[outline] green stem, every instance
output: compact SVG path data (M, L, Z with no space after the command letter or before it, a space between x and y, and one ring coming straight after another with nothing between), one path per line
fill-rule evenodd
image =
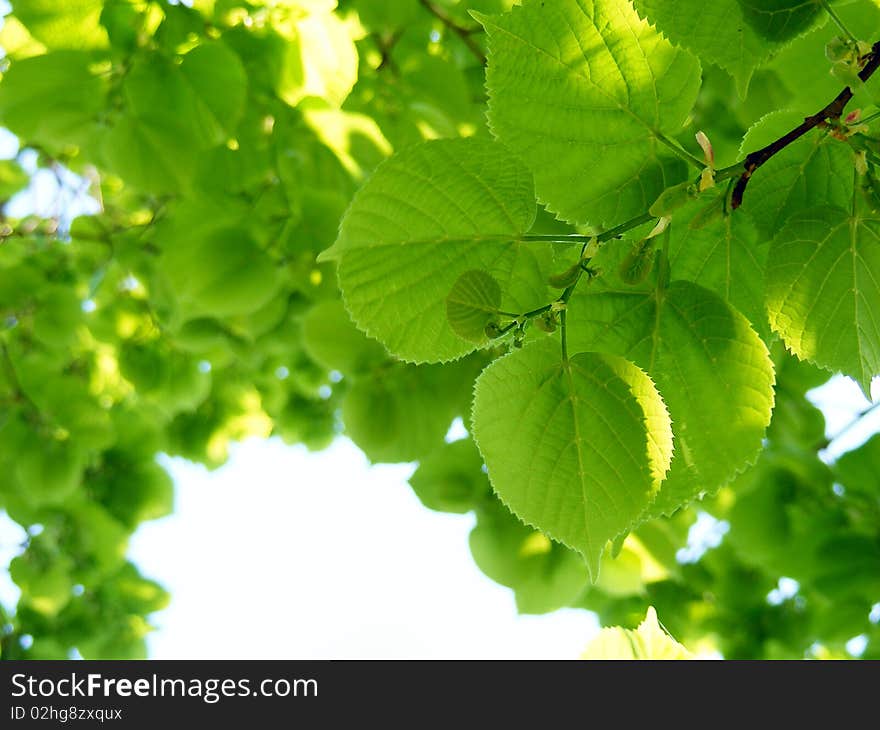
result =
M662 258L659 271L659 284L665 289L670 273L669 249L671 236L672 225L670 224L663 233Z
M736 178L742 175L746 168L744 160L742 161L716 171L714 177L716 183L720 182L724 180Z
M858 44L858 40L850 30L845 25L842 20L832 8L828 0L819 0L819 3L839 29L847 38L851 43L857 46Z
M518 322L514 321L505 327L501 329L500 334L502 336L510 331L515 328L518 324Z
M503 311L497 311L499 315L512 318L513 322L502 330L500 334L506 333L517 324L549 311L558 303L566 304L570 299L581 278L588 270L583 255L589 243L594 241L605 242L619 237L630 230L657 219L649 213L644 213L602 233L595 236L576 234L564 237L569 242L582 243L580 269L574 282L564 289L559 298L555 301L524 313L514 313ZM561 237L544 234L527 234L519 240L532 241L545 241L560 242ZM566 353L565 314L565 309L560 312L564 358Z
M543 242L588 244L594 240L603 242L617 238L632 229L657 219L656 217L646 212L606 231L595 235L579 234L522 234L518 240L524 242Z
M654 132L654 136L683 160L696 167L697 169L702 170L707 167L707 163L688 152L680 146L659 132Z
M597 241L602 242L608 241L619 237L630 230L653 221L658 217L646 212L600 234L595 237Z
M568 362L567 339L567 322L566 311L564 308L560 313L561 346L562 358L564 362Z
M520 241L531 242L575 243L588 243L595 237L583 234L524 234L520 237Z
M876 112L858 121L859 124L866 124L871 122L879 118L880 118L880 112Z
M859 175L858 170L854 168L853 171L853 193L851 207L851 215L853 219L856 219L858 194L862 191L862 187L859 183Z
M497 314L519 320L528 319L544 313L548 311L552 308L553 304L551 303L530 311L522 313L513 313L502 311L498 311Z

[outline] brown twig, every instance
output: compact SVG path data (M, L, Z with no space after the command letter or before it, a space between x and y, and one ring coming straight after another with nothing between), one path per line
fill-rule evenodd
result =
M444 11L429 0L420 0L420 4L430 13L435 17L448 29L457 35L465 45L480 63L481 65L485 65L487 60L485 55L479 45L472 36L479 31L479 28L468 28L460 25Z
M746 188L754 172L779 152L813 129L824 124L828 120L839 119L848 103L854 95L854 91L848 85L833 100L817 113L805 118L803 122L786 134L770 144L749 154L742 163L744 170L735 184L731 199L731 206L734 210L741 205ZM877 41L865 58L865 64L857 76L862 82L866 82L880 66L880 41Z
M380 50L381 56L380 62L376 69L378 72L387 67L395 75L398 71L397 66L392 56L394 47L402 35L402 31L397 31L386 37L379 34L375 34L375 39Z

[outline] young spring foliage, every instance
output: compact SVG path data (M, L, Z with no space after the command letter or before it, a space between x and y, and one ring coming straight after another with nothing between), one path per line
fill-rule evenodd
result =
M604 624L620 624L590 653L619 656L680 654L652 612L689 648L712 644L729 658L846 656L849 638L867 636L866 656L880 656L880 567L876 438L846 453L806 395L838 371L858 379L866 393L879 368L877 221L880 204L879 9L875 0L394 0L194 0L189 4L162 0L14 0L0 32L6 55L0 87L0 123L18 137L20 152L0 165L0 509L26 532L9 572L22 594L15 606L0 606L0 653L6 658L143 657L150 615L168 601L165 592L125 560L127 540L139 524L173 510L173 485L156 458L160 452L219 467L236 439L274 436L318 450L344 431L373 462L418 462L409 483L425 507L474 517L469 545L478 568L511 591L520 612L541 613L567 606L595 611ZM57 181L58 199L37 211L23 211L32 174L35 187ZM381 514L368 514L379 530L394 531Z
M495 136L522 158L534 176L538 199L568 222L610 227L644 211L666 187L685 178L686 173L668 138L679 133L696 99L700 84L700 63L688 52L674 48L658 31L641 19L627 2L562 0L552 3L528 2L499 17L477 16L488 32L489 62L487 71L488 123Z
M514 351L490 365L477 380L474 405L474 434L501 500L525 522L540 528L552 537L582 553L592 574L596 575L605 543L630 527L654 499L672 459L672 433L668 412L649 377L635 366L621 357L585 352L561 361L555 342L535 342Z
M744 147L778 144L766 158L717 171L708 135L697 135L705 162L677 141L700 89L700 60L728 68L744 95L752 72L773 50L818 23L819 4L778 4L772 8L739 2L719 3L707 16L676 3L611 1L546 3L528 0L502 16L474 15L488 32L488 123L497 141L436 141L403 151L381 166L354 198L330 254L338 258L340 287L353 320L400 358L422 361L448 360L513 331L517 348L527 339L540 339L491 364L477 381L472 427L497 495L518 517L582 553L595 576L604 548L646 519L667 514L728 484L757 458L773 411L775 374L768 350L773 330L797 356L856 377L866 389L880 369L875 252L880 250L859 175L872 180L867 164L858 169L852 131L822 132L841 124L842 108L817 118L805 136L784 137L794 124L784 113L765 118L745 136ZM558 236L568 253L550 248L554 237L529 233L535 198L560 217L598 236ZM540 274L577 255L572 266L548 280L564 290L549 298ZM838 197L852 200L853 213L815 206ZM734 197L714 189L724 179L737 183ZM756 179L744 206L738 202L753 174ZM871 54L859 62L870 71Z
M692 659L693 655L666 632L660 624L655 609L650 607L643 621L633 630L618 628L605 628L590 643L582 655L583 659L601 660L618 659L655 660L683 660Z
M632 0L636 10L658 28L673 42L689 49L703 61L721 66L735 78L739 94L745 96L754 71L788 40L805 30L821 16L821 3L817 0L719 0L711 3L704 3L697 0L682 0L678 2L667 0Z
M767 264L767 308L771 326L783 335L792 352L803 359L811 359L821 366L851 374L869 394L871 380L880 370L880 243L880 218L869 211L851 211L829 207L815 207L792 215L772 241Z
M340 225L339 235L333 247L321 255L321 260L337 259L339 280L345 302L354 322L369 335L381 341L396 357L415 362L440 362L455 359L475 349L474 343L458 335L446 315L448 299L454 288L462 289L459 277L470 271L485 271L504 284L502 306L510 311L546 300L546 287L533 255L519 238L531 227L536 213L531 175L519 161L497 142L471 139L436 142L410 147L381 165L357 194ZM456 327L466 326L460 319L454 319ZM470 333L479 341L487 341L477 333Z

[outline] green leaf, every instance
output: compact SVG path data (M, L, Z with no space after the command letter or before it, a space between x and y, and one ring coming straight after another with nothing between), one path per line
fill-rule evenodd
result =
M147 191L177 191L186 185L190 176L190 171L195 165L194 152L186 137L174 136L167 140L162 133L156 134L146 125L130 117L121 117L103 138L104 149L102 161L106 168L122 177L128 185Z
M287 40L284 64L277 88L280 97L294 107L307 97L321 97L334 106L341 106L358 79L358 55L349 27L343 19L330 12L335 4L325 4L313 7L314 12L292 13L289 20L275 23L275 27ZM305 2L299 10L311 10Z
M754 174L746 191L742 208L749 213L760 234L770 240L790 216L801 211L829 205L849 208L853 194L853 151L847 146L826 135L812 132L775 155ZM759 149L785 134L803 121L803 117L793 112L782 111L765 116L749 130L742 144L742 154Z
M842 34L836 24L829 22L815 28L776 53L767 66L789 91L791 96L790 107L805 115L811 114L834 97L841 91L843 84L830 73L830 64L826 56L826 46ZM847 27L856 30L880 27L880 6L875 2L858 2L848 3L836 2L835 11Z
M785 385L776 388L776 400L772 422L768 430L767 438L773 442L801 450L806 449L814 450L818 444L823 443L826 437L826 422L823 413L805 396L806 392L827 382L829 378L829 372L808 362L799 360L787 351L781 341L777 341L775 362L778 382Z
M673 281L664 292L618 290L573 295L569 308L569 347L574 350L593 350L618 355L631 360L652 378L670 413L677 445L669 474L646 517L670 513L705 492L711 493L727 483L759 454L774 402L774 370L766 347L745 318L714 293L687 281Z
M248 230L240 227L219 229L194 238L187 245L173 246L162 256L161 267L181 305L185 318L208 315L225 316L253 313L272 299L281 284L280 271L276 263L257 244Z
M16 363L17 377L21 391L37 406L43 419L51 422L55 428L67 431L70 437L68 441L87 449L104 449L113 442L115 436L107 410L101 407L89 391L89 383L64 371L48 371L25 359Z
M19 60L40 55L46 53L47 48L33 37L21 22L14 15L10 14L4 17L4 21L0 30L0 47L2 47L7 58L11 60Z
M199 100L201 113L207 117L206 124L216 126L215 138L217 142L224 142L226 137L234 136L238 122L243 114L247 88L247 80L244 68L237 55L224 43L217 41L209 41L201 43L183 57L180 67L180 71Z
M4 75L0 87L0 121L26 142L45 144L54 149L63 144L79 143L104 106L103 83L89 71L90 57L88 53L79 51L59 51L16 61Z
M493 580L512 589L515 595L517 610L524 614L542 614L570 605L576 600L588 585L589 574L582 558L578 553L550 539L542 533L524 524L495 498L477 513L477 524L470 533L469 544L473 558L480 570Z
M416 366L399 363L354 381L343 402L342 416L347 434L372 462L406 462L420 459L433 451L443 440L453 419L463 411L475 374L474 362L463 361L445 366L431 365Z
M840 600L856 597L873 602L880 591L880 547L872 537L855 533L850 533L829 538L817 551L818 558L816 587Z
M174 501L174 486L171 478L165 470L155 462L133 463L124 462L119 465L105 463L102 472L105 478L93 480L90 486L99 496L99 500L113 517L133 530L143 521L161 518L172 513ZM114 488L120 479L125 479L126 489Z
M65 556L59 556L47 565L30 553L25 553L12 559L9 565L9 576L23 592L26 605L43 615L51 617L56 615L72 598L73 581L71 577L72 561Z
M130 610L138 613L149 614L166 608L170 600L170 596L160 585L153 581L142 577L135 566L131 563L125 563L113 578L113 586L117 592L117 602Z
M876 499L880 492L880 435L875 435L859 447L841 456L835 464L834 469L838 480L849 493L866 495Z
M31 35L51 49L67 49L86 50L105 47L108 41L107 33L100 23L104 0L65 0L61 4L56 0L28 0L15 2L14 13L18 20L26 26Z
M592 640L581 658L590 660L685 660L695 658L688 650L669 635L659 623L655 608L649 607L645 618L635 631L618 627L603 628L597 637Z
M446 299L446 313L450 326L455 333L466 340L479 344L484 343L487 338L485 332L486 325L497 316L501 303L502 293L499 284L489 273L479 270L471 270L462 274L456 281Z
M669 236L669 257L671 274L674 278L694 282L714 292L747 316L755 329L761 334L770 333L762 301L764 270L767 254L767 240L760 240L750 216L743 209L732 215L723 215L702 227L692 229L691 225L707 206L715 206L717 201L708 203L704 200L689 206L674 217Z
M39 300L33 320L33 335L46 346L62 348L70 346L75 340L77 336L77 327L81 323L83 314L80 299L70 287L56 286L48 287L40 293Z
M731 546L741 554L744 561L750 564L766 565L774 570L789 570L801 560L809 560L812 556L803 554L803 550L792 551L792 546L799 543L788 511L790 507L790 496L794 489L810 486L800 483L786 470L768 466L763 459L754 469L747 472L735 483L736 500L727 517L732 530L726 539ZM791 572L783 572L787 576L797 575Z
M744 19L757 34L766 40L780 42L794 37L806 31L822 11L818 0L737 0L742 9Z
M495 134L525 161L533 172L538 196L552 211L569 221L609 227L644 211L666 187L685 179L684 167L660 141L661 135L674 136L680 131L694 103L700 84L700 64L687 52L674 49L656 30L640 19L628 3L611 0L541 2L529 0L507 14L495 17L478 16L489 37L489 63L487 75L490 126Z
M485 270L502 283L502 290L516 292L518 301L501 300L504 307L521 311L547 303L547 289L535 259L518 239L530 228L536 214L531 175L506 148L496 142L474 139L431 142L406 149L380 165L356 195L342 221L337 242L320 256L318 261L336 258L342 296L355 324L403 359L420 363L452 360L476 349L474 344L456 335L446 318L446 298L461 274L472 269Z
M246 77L239 58L220 42L210 42L198 46L184 56L179 65L157 58L136 61L124 80L125 114L117 119L104 141L106 163L130 184L149 192L176 192L187 187L194 174L200 153L213 146L226 142L244 111Z
M15 465L15 475L24 498L33 505L56 504L63 502L74 494L81 481L86 460L84 451L69 441L60 441L53 438L41 439L32 437L29 442L19 455Z
M768 257L766 302L771 325L794 354L829 369L843 372L855 378L868 393L872 377L880 372L880 286L876 272L880 271L880 218L855 216L841 208L821 207L794 215L773 240Z
M368 338L355 327L341 302L337 300L328 300L317 304L311 308L303 319L303 346L309 356L321 365L331 370L337 370L347 375L366 372L389 359L385 349L377 342Z
M707 3L696 0L632 0L640 14L658 27L672 42L691 50L703 61L719 65L730 73L736 81L740 96L745 97L753 71L771 56L772 52L788 39L806 30L816 15L817 5L813 1L792 0L717 0Z
M128 531L120 524L100 505L87 501L69 504L68 510L69 528L71 532L69 544L70 553L82 556L84 567L83 571L84 577L104 575L115 570L124 563L128 537Z
M337 157L344 168L357 180L361 180L392 152L392 147L374 120L362 114L348 112L314 102L302 105L304 121L311 127L315 134Z
M5 201L28 186L30 180L29 176L15 160L0 160L0 200Z
M583 554L594 578L607 541L628 529L653 500L672 459L672 437L668 413L648 376L622 358L584 352L562 362L557 341L549 340L532 344L497 360L485 370L476 383L472 431L486 462L492 485L502 500L519 518Z
M409 483L422 503L430 509L446 512L463 513L470 511L490 495L489 482L483 470L483 461L472 439L466 438L449 443L445 443L421 460L417 469L409 479Z
M379 32L391 33L399 27L405 27L418 19L419 13L419 0L389 0L379 3L369 0L354 0L351 4L357 11L360 22L367 28Z
M867 617L871 615L871 606L870 601L861 600L857 597L849 600L836 600L819 609L818 615L814 622L814 632L823 637L823 643L829 643L833 642L843 644L853 637L870 631L871 622Z

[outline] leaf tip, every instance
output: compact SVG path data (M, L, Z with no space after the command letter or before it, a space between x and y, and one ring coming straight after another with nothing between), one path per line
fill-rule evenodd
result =
M339 260L341 255L341 247L338 241L318 254L315 262L320 263L335 262Z
M599 578L601 561L601 558L605 548L601 548L597 551L579 551L585 562L589 576L590 584L592 585L596 585Z
M470 16L481 25L485 28L490 25L495 26L493 20L494 16L472 9L467 11Z

